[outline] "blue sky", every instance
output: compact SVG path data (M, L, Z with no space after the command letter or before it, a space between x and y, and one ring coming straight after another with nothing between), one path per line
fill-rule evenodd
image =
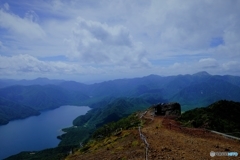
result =
M178 0L114 0L101 0L97 1L93 0L25 0L18 1L14 0L0 0L0 78L29 79L40 77L45 77L57 79L69 79L84 82L92 82L120 78L124 78L139 77L154 74L165 76L180 74L192 74L204 70L212 74L224 75L240 75L240 1L234 0L221 0L217 1L205 0L186 0L182 1Z

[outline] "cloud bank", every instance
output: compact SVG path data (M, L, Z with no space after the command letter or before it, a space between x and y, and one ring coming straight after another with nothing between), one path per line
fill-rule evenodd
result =
M240 27L240 2L232 0L215 2L210 0L182 1L171 0L165 1L152 0L148 1L141 0L125 1L111 1L107 0L95 1L73 0L65 1L61 0L39 1L3 1L0 2L0 53L1 77L29 78L41 76L51 76L76 79L82 81L86 81L90 79L109 79L142 76L150 74L168 75L177 74L191 74L200 71L205 70L212 74L225 74L240 75Z

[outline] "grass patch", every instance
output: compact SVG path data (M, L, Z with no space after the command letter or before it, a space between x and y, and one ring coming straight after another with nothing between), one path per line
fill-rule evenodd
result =
M132 142L132 146L136 146L140 143L136 140Z

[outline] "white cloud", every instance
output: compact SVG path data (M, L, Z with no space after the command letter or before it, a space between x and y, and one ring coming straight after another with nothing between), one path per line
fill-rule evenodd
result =
M65 41L70 45L71 49L68 56L71 58L77 58L82 62L87 63L91 63L109 65L115 64L116 65L123 65L121 64L132 66L148 66L149 64L148 60L144 57L146 53L142 47L141 43L135 42L128 29L122 26L116 25L114 26L110 26L104 23L93 21L88 21L80 17L79 17L74 28L72 32L72 36Z
M155 54L156 58L167 57L169 54L169 50L172 55L181 55L186 50L188 51L205 50L209 49L212 38L222 37L224 41L229 41L225 35L227 30L233 31L233 28L239 28L239 22L238 18L240 13L239 14L240 5L238 1L223 1L216 3L213 1L177 1L173 0L165 1L159 1L155 0L157 1L152 1L150 8L146 12L142 13L145 14L144 25L143 25L145 29L140 29L145 32L148 37L152 39L152 42L147 39L144 42L148 43L148 46L151 46L150 51ZM236 42L240 40L239 33L240 35L239 29L237 30L235 29L234 33L228 38L232 39L236 38L234 41ZM161 52L161 56L156 54L157 52ZM165 54L163 53L168 52Z
M39 17L36 13L35 11L31 10L29 10L29 11L25 13L25 15L24 19L26 19L31 22L37 23L39 21Z
M217 68L218 67L218 63L216 59L212 58L203 58L205 59L200 59L199 62L200 67L204 68L202 69L213 68Z
M11 55L11 63L15 59L19 58L28 65L20 64L14 68L15 65L6 67L12 72L16 69L16 73L26 71L38 73L57 73L62 69L64 73L76 73L87 74L86 70L93 74L105 73L99 76L119 75L134 75L161 74L165 75L194 73L203 70L216 74L229 73L233 73L239 75L236 62L240 61L240 26L240 1L220 1L217 3L211 0L190 0L182 1L170 0L166 1L152 0L111 1L107 0L99 1L53 0L47 1L41 1L21 2L15 1L1 4L0 15L0 31L1 35L0 40L0 55ZM60 56L69 58L61 62L51 62L39 61L39 59L49 57L62 57ZM25 60L22 60L20 54L24 57L28 56L32 57L33 64ZM212 40L220 40L213 44ZM79 69L74 71L74 67Z
M82 66L78 63L73 63L57 61L42 61L29 55L21 55L13 56L9 57L0 55L0 77L8 77L24 79L40 77L59 78L69 79L73 79L83 81L88 83L91 82L95 82L109 79L106 77L113 78L131 77L138 76L142 75L138 73L143 70L138 68L134 70L129 70L129 67L124 65L120 66L110 65L112 66L104 66L99 68L90 66ZM146 67L146 71L150 71ZM133 72L137 70L138 72Z
M0 18L1 16L0 23L0 27L7 29L9 31L10 31L9 33L13 32L14 34L11 35L18 34L16 35L21 36L33 39L37 38L43 38L45 34L45 33L39 24L36 23L26 18L27 19L22 18L17 15L10 13L7 12L1 9L0 10Z
M9 4L7 3L4 4L4 9L9 10Z
M0 65L1 75L10 74L17 74L18 76L22 74L38 74L42 75L53 74L57 75L60 74L67 74L65 75L78 74L95 73L99 71L91 67L83 67L77 64L73 64L73 63L70 64L58 61L56 62L47 62L41 61L29 55L18 55L16 56L8 57L4 56L0 56Z
M6 48L2 42L0 40L0 52L4 52L6 49Z
M223 70L227 73L235 75L239 73L240 63L239 61L230 61L223 64Z
M232 68L232 66L236 68L238 68L237 65L238 67L240 63L236 61L229 61L231 62L227 62L223 64L224 68L227 70L231 68Z

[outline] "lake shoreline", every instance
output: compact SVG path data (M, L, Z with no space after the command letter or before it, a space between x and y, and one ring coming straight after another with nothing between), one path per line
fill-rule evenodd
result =
M26 119L33 116L37 116L41 115L41 114L40 110L39 113L30 115L30 116L25 117L21 118L15 118L10 120L5 123L0 123L0 126L3 126L9 124L9 123L17 120L21 120Z
M24 151L38 151L57 147L60 142L60 140L56 137L62 134L62 129L64 128L73 126L73 120L79 116L87 113L91 108L87 106L80 106L64 105L54 109L46 110L40 112L41 114L37 116L31 116L23 119L19 119L11 121L8 124L0 126L0 140L1 142L0 147L5 149L0 149L0 159L6 158ZM13 134L17 132L19 134Z
M58 108L66 106L81 107L88 107L92 109L92 108L88 106L84 106L70 105L62 105L62 106L51 108L40 110L39 110L37 114L33 114L26 117L20 118L16 118L9 120L5 123L0 123L0 126L3 126L9 124L9 123L17 120L21 120L26 119L30 117L42 115L40 114L43 112L54 110Z

